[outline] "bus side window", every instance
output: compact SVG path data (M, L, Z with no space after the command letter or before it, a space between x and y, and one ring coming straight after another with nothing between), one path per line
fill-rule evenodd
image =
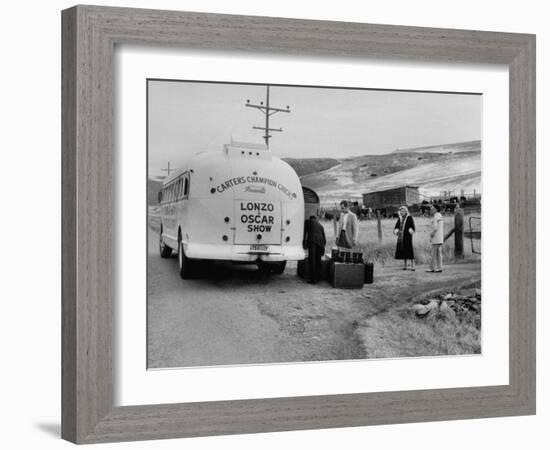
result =
M178 199L181 199L183 195L183 182L182 178L179 178L178 183Z
M187 175L185 176L184 187L184 197L186 198L188 197L189 189L189 176Z

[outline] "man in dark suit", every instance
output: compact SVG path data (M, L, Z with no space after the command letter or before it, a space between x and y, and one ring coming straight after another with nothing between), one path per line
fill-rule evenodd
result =
M304 246L308 251L309 270L310 278L308 282L313 284L317 282L321 279L321 259L325 252L326 240L324 228L317 220L316 216L310 216L309 220L307 221L305 229Z

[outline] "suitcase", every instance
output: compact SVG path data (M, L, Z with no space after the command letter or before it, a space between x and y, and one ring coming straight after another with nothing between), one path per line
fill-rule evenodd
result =
M339 262L334 262L331 266L331 282L333 287L338 288L347 288L351 289L356 288L362 288L364 283L364 264L343 263Z
M365 262L364 265L364 283L369 284L373 283L373 279L374 265L372 262Z
M354 253L350 250L344 250L340 252L342 256L341 257L341 262L350 263L354 263L353 255Z
M363 263L364 261L364 257L362 252L352 252L352 262L355 263Z
M309 270L309 262L307 258L303 260L299 260L297 266L297 276L303 279L309 280L310 275Z
M346 250L332 249L332 260L336 262L355 263L363 263L363 252L354 252L350 250Z
M321 280L328 281L330 281L330 276L331 264L332 262L330 258L324 257L321 261Z

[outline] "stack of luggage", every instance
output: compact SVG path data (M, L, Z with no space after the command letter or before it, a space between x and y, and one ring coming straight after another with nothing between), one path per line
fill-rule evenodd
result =
M373 272L374 266L372 262L365 262L363 252L353 252L349 250L344 250L332 249L330 257L323 257L321 264L321 278L331 283L333 287L340 288L362 288L364 283L368 284L373 283ZM307 258L298 262L298 276L304 279L309 279L309 262Z

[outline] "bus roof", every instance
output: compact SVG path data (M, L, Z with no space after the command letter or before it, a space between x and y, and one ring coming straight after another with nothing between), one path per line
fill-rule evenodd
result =
M215 165L216 161L224 161L223 156L230 157L238 155L245 156L262 156L262 159L270 159L274 156L265 144L248 142L237 141L231 140L231 144L225 144L221 152L217 151L204 151L198 152L187 160L183 167L177 169L163 180L163 185L167 185L182 174L194 170L196 165L203 166L206 162Z
M164 188L188 171L191 175L191 187L189 193L189 198L213 198L212 195L225 198L237 195L246 197L249 193L261 191L262 194L280 196L291 199L303 198L303 193L298 175L290 165L276 156L264 146L248 145L233 142L224 146L222 151L213 151L198 153L188 160L186 164L164 180L163 184Z

